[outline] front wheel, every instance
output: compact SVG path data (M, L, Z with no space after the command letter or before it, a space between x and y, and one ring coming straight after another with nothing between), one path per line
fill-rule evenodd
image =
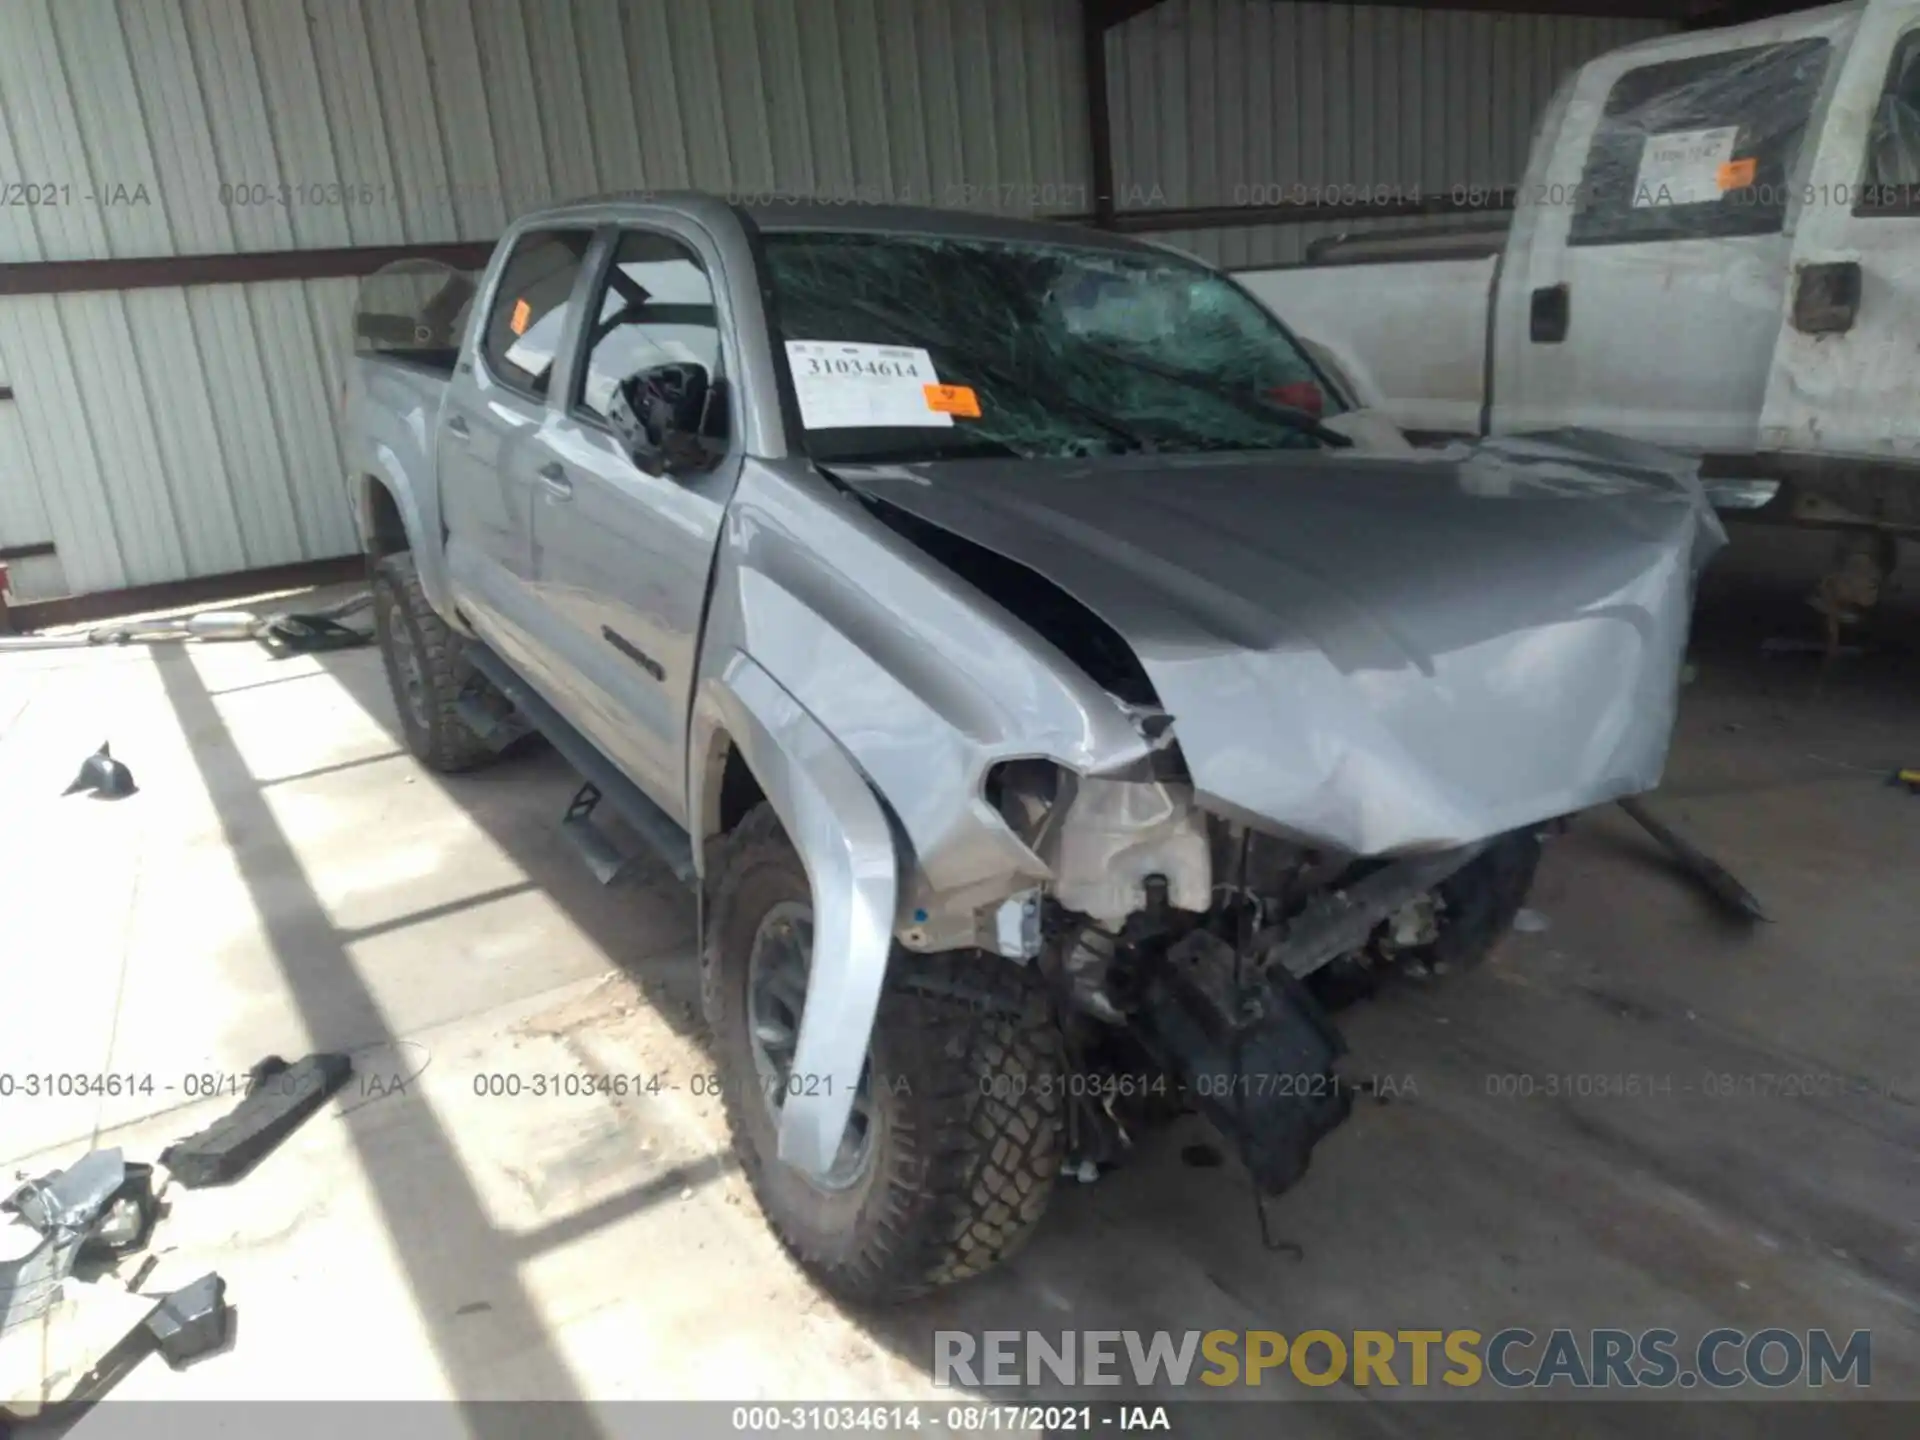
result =
M928 956L896 952L882 994L860 1091L836 1162L827 1177L812 1177L776 1158L780 1100L798 1080L791 1072L811 955L812 907L806 871L769 806L762 804L722 844L703 952L703 1001L714 1038L734 1148L760 1206L783 1245L829 1291L854 1302L898 1302L981 1272L1018 1250L1042 1216L1060 1163L1064 1109L1060 1034L1035 969L973 950Z
M1435 888L1439 900L1438 929L1433 942L1403 955L1424 965L1448 969L1468 969L1481 963L1507 934L1530 889L1542 854L1541 840L1534 830L1516 830L1500 837L1462 869ZM1311 975L1306 983L1317 1000L1328 1009L1339 1010L1374 995L1399 966L1378 964L1375 955L1340 958Z
M1445 907L1437 939L1431 948L1434 961L1461 968L1475 966L1487 957L1510 929L1531 888L1542 854L1542 844L1537 831L1520 829L1500 837L1488 849L1438 887Z

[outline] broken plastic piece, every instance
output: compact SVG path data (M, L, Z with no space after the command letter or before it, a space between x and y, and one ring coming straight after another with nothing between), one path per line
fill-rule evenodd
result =
M45 1313L82 1251L93 1247L111 1254L124 1253L144 1243L152 1221L151 1166L126 1164L118 1147L91 1152L70 1167L24 1182L0 1206L19 1219L6 1227L6 1243L0 1246L0 1332Z
M286 614L266 620L258 628L258 638L272 651L278 654L305 653L352 648L372 643L372 632L347 626L328 616L317 614Z
M160 1207L153 1185L153 1166L144 1163L129 1162L124 1165L122 1182L110 1197L87 1234L80 1251L82 1256L97 1255L117 1257L139 1249L147 1242Z
M130 1165L127 1179L82 1247L82 1254L97 1253L116 1258L140 1249L147 1243L160 1207L150 1185L150 1167Z
M252 1069L249 1092L231 1112L204 1130L163 1150L161 1160L181 1186L191 1189L230 1183L246 1174L346 1082L353 1070L350 1059L345 1054L316 1054L289 1065L278 1057L268 1057Z
M68 1168L22 1183L4 1205L43 1233L51 1233L57 1229L86 1230L119 1189L125 1177L126 1168L120 1148L93 1151Z
M103 798L120 798L135 793L137 786L128 767L111 756L108 743L104 742L98 750L84 761L76 777L62 794L69 795L82 791L91 791Z
M17 1324L39 1318L53 1302L62 1280L69 1274L79 1244L76 1237L45 1236L23 1221L16 1219L0 1225L0 1337Z
M225 1299L225 1281L216 1273L212 1272L168 1295L144 1323L170 1365L178 1368L203 1355L220 1348L226 1342L229 1312Z

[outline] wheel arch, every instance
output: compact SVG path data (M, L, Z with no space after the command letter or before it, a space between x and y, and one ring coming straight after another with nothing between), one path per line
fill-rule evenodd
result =
M391 452L380 450L365 459L349 488L362 551L372 560L399 553L412 553L422 589L434 610L458 633L471 639L474 631L458 609L447 568L444 540L434 495L420 496Z
M367 473L359 478L356 498L362 549L370 557L376 558L413 549L405 514L391 484L382 476Z

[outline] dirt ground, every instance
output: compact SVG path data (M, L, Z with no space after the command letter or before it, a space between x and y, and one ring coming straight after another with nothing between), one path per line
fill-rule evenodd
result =
M551 751L443 781L406 758L373 651L280 660L247 643L0 655L0 1069L17 1078L0 1105L0 1167L36 1173L108 1143L142 1159L232 1107L231 1082L267 1053L353 1052L356 1081L250 1177L230 1189L179 1193L155 1235L157 1288L218 1268L240 1315L233 1351L178 1374L151 1360L124 1377L115 1398L850 1399L931 1397L934 1330L1622 1327L1872 1330L1874 1395L1920 1400L1920 800L1885 783L1896 764L1920 765L1920 601L1899 594L1855 659L1763 654L1766 638L1818 633L1800 598L1825 546L1814 536L1745 536L1710 576L1670 776L1654 801L1762 896L1775 922L1752 928L1720 916L1621 812L1591 813L1552 845L1529 904L1545 925L1512 936L1481 970L1398 985L1342 1014L1354 1073L1382 1079L1271 1217L1298 1252L1264 1248L1244 1172L1182 1161L1207 1132L1193 1119L1145 1137L1131 1163L1091 1185L1063 1184L1039 1238L1005 1271L890 1315L847 1314L817 1294L769 1237L729 1156L695 1013L694 905L663 871L603 890L556 832L575 780ZM1306 1433L1427 1434L1429 1411L1372 1403L1317 1409ZM101 738L133 768L141 793L114 804L58 792ZM667 1074L676 1087L640 1096L533 1094L539 1076ZM26 1094L24 1076L131 1076L119 1096ZM1713 1433L1763 1433L1763 1416L1718 1416Z

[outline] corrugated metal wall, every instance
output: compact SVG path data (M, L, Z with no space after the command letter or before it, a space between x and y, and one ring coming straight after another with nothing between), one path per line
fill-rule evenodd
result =
M1349 186L1378 194L1446 195L1456 187L1512 185L1521 179L1533 124L1563 75L1589 58L1671 27L1648 20L1514 15L1372 6L1273 3L1269 0L1168 0L1110 33L1108 52L1116 179L1122 208L1148 203L1180 207L1268 203L1290 195L1345 201ZM1435 224L1429 219L1168 233L1157 237L1232 268L1295 262L1313 240L1329 234Z
M0 178L54 187L55 204L0 206L0 263L492 239L510 216L549 200L614 189L686 186L1056 211L1092 209L1077 0L0 0ZM16 598L104 589L341 554L354 548L332 423L356 281L329 280L0 299L0 381L19 393L0 405L0 546L54 540L59 559L15 564ZM1169 0L1109 36L1120 204L1238 204L1277 184L1449 185L1517 179L1533 114L1569 65L1655 28L1643 22L1546 19L1254 0ZM1285 261L1335 225L1172 234L1163 238L1234 266Z
M0 178L69 187L51 204L0 207L0 263L493 238L511 215L556 199L621 188L682 187L1022 207L1042 183L1084 189L1089 165L1075 0L305 0L0 0ZM54 540L59 559L15 564L16 598L97 590L347 553L354 548L332 419L356 282L316 281L0 299L0 381L19 393L0 405L0 545Z

